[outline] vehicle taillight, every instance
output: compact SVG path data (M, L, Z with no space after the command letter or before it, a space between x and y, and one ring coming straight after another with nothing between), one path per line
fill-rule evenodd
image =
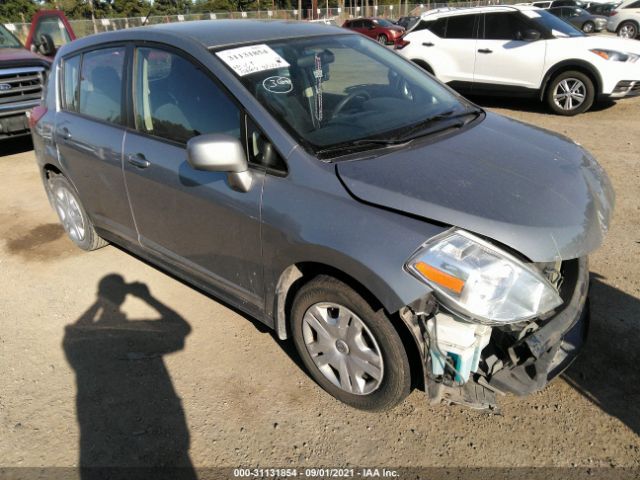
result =
M37 106L31 110L29 117L29 125L32 130L38 122L47 112L47 107L43 106Z
M401 37L396 40L394 44L394 49L398 50L403 48L410 44L410 41L408 41Z
M610 12L609 16L613 17L614 16L618 14L618 12L617 11L614 11Z

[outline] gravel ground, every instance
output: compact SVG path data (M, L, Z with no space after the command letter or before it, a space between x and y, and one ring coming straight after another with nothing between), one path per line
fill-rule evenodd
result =
M428 406L423 393L415 390L403 404L387 413L364 413L342 405L323 392L303 371L290 344L278 342L270 332L241 314L113 246L91 253L80 252L64 235L47 203L36 169L29 142L2 143L0 161L4 173L0 201L0 467L33 466L77 466L80 456L96 465L124 464L137 465L176 463L201 467L228 466L371 466L518 467L523 466L640 467L640 284L640 98L619 102L573 118L552 117L534 102L478 100L492 110L568 135L591 150L609 173L617 193L617 210L606 244L592 256L592 333L586 350L566 374L540 393L527 398L501 398L502 415L487 415L457 406ZM165 331L143 321L137 329L83 328L78 324L101 308L106 318L151 319L159 317L152 303L174 322ZM121 274L127 285L113 275L107 279L120 310L97 296L99 282L110 274Z

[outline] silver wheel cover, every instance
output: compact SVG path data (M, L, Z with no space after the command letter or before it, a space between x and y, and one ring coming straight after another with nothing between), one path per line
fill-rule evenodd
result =
M55 203L55 207L61 222L65 230L72 239L77 242L82 242L85 237L85 220L81 210L73 194L65 186L58 186L53 191Z
M379 388L384 374L384 368L382 354L375 337L361 319L353 312L342 305L326 302L313 304L305 313L302 324L302 332L305 346L313 361L324 376L336 386L349 393L359 395L367 395Z

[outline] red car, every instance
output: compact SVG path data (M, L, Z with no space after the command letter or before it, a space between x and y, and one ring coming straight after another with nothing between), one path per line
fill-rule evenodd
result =
M5 139L30 134L27 112L39 105L43 86L52 58L60 46L76 38L63 13L58 11L42 11L34 15L27 41L26 48L8 28L0 23L0 142Z
M380 43L386 45L386 44L395 43L396 40L402 36L405 31L403 27L397 25L388 20L381 18L360 18L356 19L348 20L343 24L344 29L345 27L363 34L376 40Z

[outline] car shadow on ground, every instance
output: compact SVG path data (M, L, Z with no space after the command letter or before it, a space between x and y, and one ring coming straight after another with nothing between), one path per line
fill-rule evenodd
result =
M563 378L575 389L608 414L617 418L640 437L640 349L638 345L640 338L640 300L605 283L603 278L596 274L591 274L591 309L592 315L589 336L584 350L572 366L563 374Z
M173 386L172 380L163 360L164 355L183 349L185 340L190 331L190 326L181 316L153 296L146 285L141 283L125 283L121 275L109 274L99 282L96 301L76 321L65 328L63 347L67 359L74 371L77 385L76 408L80 434L79 456L80 476L83 480L133 478L196 479L196 474L189 456L190 438L182 403ZM138 298L157 312L158 319L129 319L120 308L129 294Z
M24 136L5 140L0 140L0 157L23 153L28 151L33 150L33 145L32 141L31 136Z
M535 98L506 97L488 96L480 96L468 95L468 98L479 106L489 108L496 108L517 111L524 111L534 113L547 114L551 115L553 114L546 104ZM602 111L610 108L616 105L616 102L612 100L602 100L594 104L589 111Z

